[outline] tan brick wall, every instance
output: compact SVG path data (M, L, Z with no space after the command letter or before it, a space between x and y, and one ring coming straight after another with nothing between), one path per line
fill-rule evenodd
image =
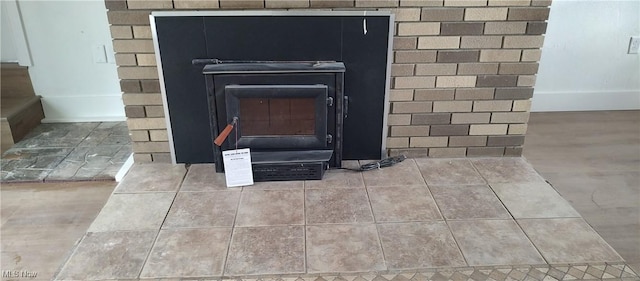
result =
M411 157L517 156L521 154L531 106L530 100L535 83L551 0L154 0L105 0L116 59L125 108L132 139L135 162L170 161L168 138L154 51L148 16L153 10L282 9L299 9L378 10L394 12L396 21L391 72L390 113L387 117L388 125L387 147L391 155L403 153Z

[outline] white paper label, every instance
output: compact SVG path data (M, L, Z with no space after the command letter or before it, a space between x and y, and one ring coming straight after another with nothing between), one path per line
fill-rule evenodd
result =
M227 187L245 186L254 184L252 172L250 149L243 149L223 151L223 160L225 168L225 175Z

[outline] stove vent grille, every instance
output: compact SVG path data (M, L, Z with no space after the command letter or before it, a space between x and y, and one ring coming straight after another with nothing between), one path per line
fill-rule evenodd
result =
M255 182L272 181L310 180L321 180L325 170L323 162L307 162L303 163L289 162L291 163L254 164L252 165L254 180Z

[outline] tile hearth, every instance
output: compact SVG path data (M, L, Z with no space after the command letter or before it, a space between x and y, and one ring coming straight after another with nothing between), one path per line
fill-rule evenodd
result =
M242 188L225 188L223 174L216 174L212 164L191 165L149 164L135 165L116 189L103 209L57 274L56 280L150 279L203 278L265 278L306 281L317 280L337 281L475 280L497 280L516 279L549 280L626 278L637 280L638 276L626 266L623 260L523 158L481 158L477 159L409 159L393 167L361 173L342 170L328 171L323 181L268 182Z

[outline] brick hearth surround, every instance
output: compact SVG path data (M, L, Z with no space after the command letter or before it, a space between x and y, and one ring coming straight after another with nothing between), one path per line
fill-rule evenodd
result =
M136 162L170 162L169 145L148 15L151 11L164 10L282 9L391 10L395 15L395 33L393 45L393 57L387 144L390 155L403 153L410 157L430 156L435 157L520 156L528 121L532 94L545 33L551 0L267 0L128 0L106 0L106 5L128 124L133 142L134 158Z

